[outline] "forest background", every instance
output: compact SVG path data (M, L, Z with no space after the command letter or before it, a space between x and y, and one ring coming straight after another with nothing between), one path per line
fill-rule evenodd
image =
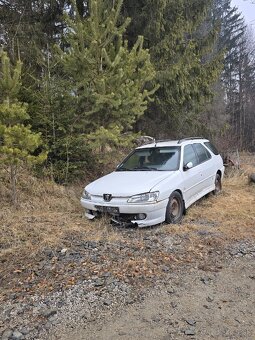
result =
M195 135L209 138L223 151L236 149L255 152L255 67L254 38L251 30L246 25L242 16L229 0L75 0L0 0L0 35L1 53L0 76L0 166L9 172L13 189L12 200L17 201L15 185L19 168L31 166L36 174L64 184L83 179L89 174L95 174L120 151L132 148L139 135L150 135L157 139L186 137Z

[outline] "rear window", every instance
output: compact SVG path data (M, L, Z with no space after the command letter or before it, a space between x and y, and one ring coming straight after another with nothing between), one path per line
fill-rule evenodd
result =
M207 148L216 155L219 155L219 153L217 149L213 144L209 142L206 142L204 143Z
M202 144L198 143L194 144L193 145L193 146L195 149L198 156L199 162L200 163L202 163L206 161L211 158L211 156L209 152Z

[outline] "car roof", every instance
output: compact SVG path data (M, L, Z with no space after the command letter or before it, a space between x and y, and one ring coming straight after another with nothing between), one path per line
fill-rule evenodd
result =
M153 142L153 143L143 145L138 147L137 149L145 148L158 147L178 146L196 143L207 142L210 140L198 137L193 137L191 138L186 138L178 140L167 140L163 141L163 140Z

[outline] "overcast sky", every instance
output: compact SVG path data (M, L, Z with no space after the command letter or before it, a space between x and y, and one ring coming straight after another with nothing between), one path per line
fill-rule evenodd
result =
M232 5L236 6L243 15L245 19L247 24L253 25L253 28L255 28L255 1L253 0L232 0Z

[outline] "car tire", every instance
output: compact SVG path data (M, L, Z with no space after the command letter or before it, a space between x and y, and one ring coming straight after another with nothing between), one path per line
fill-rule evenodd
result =
M217 173L215 179L215 190L214 188L213 193L214 195L218 195L220 194L222 190L222 186L221 177L219 173Z
M175 191L170 195L168 204L166 210L166 217L165 221L168 223L171 223L176 224L181 222L183 216L184 210L184 202L182 196L179 192Z

